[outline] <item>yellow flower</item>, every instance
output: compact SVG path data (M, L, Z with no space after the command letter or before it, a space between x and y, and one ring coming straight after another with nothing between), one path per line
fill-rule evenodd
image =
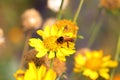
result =
M113 80L120 80L120 73L116 74L113 78Z
M29 63L29 67L25 72L24 74L21 70L18 70L14 75L16 79L17 80L55 80L57 75L56 74L52 69L48 69L48 71L45 66L42 65L42 66L36 68L35 64L32 62ZM22 74L23 74L23 75L22 76ZM52 74L52 75L51 76L51 74Z
M74 43L69 41L64 41L64 37L66 36L71 38L73 35L73 34L69 32L70 33L63 33L64 28L58 29L57 26L53 25L51 28L48 26L45 27L44 31L40 30L37 31L37 32L41 37L42 35L42 41L41 39L31 38L29 41L30 46L34 47L35 49L38 53L37 52L36 57L40 58L46 55L46 54L50 54L47 56L51 59L55 57L59 58L60 59L65 61L65 56L69 56L69 55L74 53L75 52L74 47ZM62 42L60 42L57 40L61 37L62 39L63 37Z
M100 76L106 79L109 79L110 77L109 73L108 75L109 69L109 68L113 68L117 66L119 64L115 61L113 61L112 62L111 57L110 55L104 56L103 57L103 53L100 49L100 51L88 51L90 50L87 51L83 54L80 53L75 56L75 63L74 72L82 72L84 76L86 76L92 79L93 80L95 80Z

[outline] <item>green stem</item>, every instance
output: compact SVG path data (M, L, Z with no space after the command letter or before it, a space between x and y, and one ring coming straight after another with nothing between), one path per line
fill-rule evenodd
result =
M50 68L53 68L53 63L54 59L51 59L50 66Z
M118 61L120 53L120 32L119 34L117 46L115 58L116 61ZM113 80L113 79L115 73L115 69L113 69L111 73L111 79L109 80Z
M101 19L102 13L103 10L99 10L99 11L95 19L92 24L91 28L88 34L90 37L88 41L88 47L91 47L94 42L99 31L102 24L103 20Z
M99 31L102 24L102 20L96 24L93 24L93 28L94 27L92 32L90 36L90 38L88 42L88 47L91 47L94 42Z
M79 4L79 6L73 19L74 24L76 22L80 12L83 4L84 0L81 0Z
M22 69L24 65L24 60L25 62L24 57L24 56L27 52L29 47L28 42L28 41L32 34L32 30L31 30L29 31L28 32L26 38L26 39L23 51L20 63L20 69Z
M120 32L119 34L118 43L116 52L115 59L116 60L120 59L119 58L120 50Z
M62 0L59 10L57 18L58 20L61 19L62 12L62 8L64 0Z

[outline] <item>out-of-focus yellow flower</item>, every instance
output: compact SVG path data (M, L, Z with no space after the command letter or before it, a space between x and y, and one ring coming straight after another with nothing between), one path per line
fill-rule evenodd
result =
M100 76L106 79L109 79L110 77L109 73L108 75L109 69L109 68L113 68L117 66L119 64L115 61L111 60L111 56L110 55L104 56L103 57L103 53L100 49L100 51L91 51L87 50L85 54L82 54L80 53L75 56L75 63L74 72L82 72L82 74L92 79L93 80L95 80Z
M24 36L23 30L21 28L17 27L13 27L8 33L8 37L11 42L15 43L19 43L23 40ZM19 35L19 36L18 37L18 35Z
M18 70L14 75L16 79L17 80L55 80L57 76L55 72L51 69L46 70L48 69L44 66L42 64L40 67L36 67L34 63L32 62L30 62L29 65L29 67L25 72L21 70ZM52 74L52 75L51 76L51 74Z
M22 24L24 28L25 31L33 29L36 29L40 27L42 23L42 19L41 15L36 9L32 8L33 9L27 9L22 15Z
M114 10L119 9L120 9L120 0L100 0L100 6L103 7L107 9L113 10L116 9Z
M65 20L60 20L55 23L56 25L59 29L63 27L64 27L64 33L68 33L69 32L73 33L73 38L76 38L77 36L77 34L78 28L76 24L69 20L63 19Z
M72 42L65 42L63 37L65 36L70 37L74 36L73 35L72 33L63 33L64 28L58 29L58 27L54 25L50 28L49 26L45 27L44 31L40 30L37 31L37 32L41 37L42 35L43 40L38 39L34 38L31 38L29 41L30 46L34 47L36 51L38 51L37 55L36 53L36 57L37 57L39 58L44 56L48 53L49 55L47 56L51 59L55 57L59 58L60 60L64 60L65 62L66 58L65 60L65 56L68 56L74 53L75 52L74 47L74 43ZM62 37L62 41L61 39Z
M61 4L62 0L48 0L47 4L48 8L55 12L58 12ZM62 10L64 10L67 6L69 2L69 0L64 0Z
M113 78L113 80L120 80L120 74L116 74Z

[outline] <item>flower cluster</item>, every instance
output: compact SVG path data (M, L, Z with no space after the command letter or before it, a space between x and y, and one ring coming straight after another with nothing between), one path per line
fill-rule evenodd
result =
M114 68L118 66L117 58L116 60L111 60L111 56L109 55L104 56L104 54L102 50L96 51L98 50L93 50L93 51L87 48L85 49L81 49L77 51L75 48L75 42L79 36L77 34L79 28L78 27L76 24L77 18L84 0L80 0L80 3L77 11L73 20L61 19L61 14L63 7L62 9L62 5L66 4L62 2L68 0L58 0L59 3L61 3L61 5L55 5L60 8L59 12L55 9L55 12L58 12L58 18L52 19L51 24L47 24L49 23L47 21L42 28L42 29L37 30L36 32L39 37L40 38L37 38L31 37L33 29L39 29L42 24L42 18L38 11L34 9L28 9L27 12L26 10L22 16L22 22L25 30L27 34L25 48L25 50L23 50L22 58L21 59L20 68L14 75L14 76L16 79L17 80L61 80L66 79L68 78L65 73L66 73L66 68L67 70L66 63L67 57L72 55L75 53L76 53L74 57L74 65L73 72L78 73L83 73L81 74L89 79L94 80L95 80L99 78L99 77L104 79L107 80L112 79L109 73L110 73L110 68ZM107 9L115 10L120 9L120 0L100 0L100 6L104 7ZM89 42L88 40L88 44L92 43L92 39L94 43L94 41L96 32L99 28L98 24L95 24L97 28L94 29L92 34L91 32L90 34L91 38ZM50 6L48 5L48 7L52 10L54 10L53 7L55 8L56 7L54 5ZM52 4L55 2L56 4L55 0L47 0L51 2L47 3L49 4L53 3ZM115 55L119 56L118 54L119 52L119 50L117 50L118 53ZM94 28L94 24L93 26L92 30ZM119 43L118 46L120 43L120 42L117 43ZM28 46L29 44L29 48ZM24 67L24 71L23 69Z
M66 57L67 56L69 56L75 53L75 40L77 35L77 31L78 29L76 25L71 21L67 20L62 20L57 22L51 26L46 26L45 25L44 30L37 30L37 34L41 37L42 37L42 39L38 38L30 38L29 41L29 45L35 49L29 50L31 51L24 55L26 65L29 64L29 69L28 67L26 71L20 70L18 70L14 76L15 76L16 80L35 80L54 80L58 77L56 76L62 76L66 69L66 63L65 65ZM52 74L53 76L50 75ZM61 25L62 24L64 25Z
M100 4L101 6L106 8L107 9L120 9L120 0L100 0Z
M100 0L100 4L99 2L100 7L106 10L106 11L111 13L115 15L119 15L120 11L120 0Z

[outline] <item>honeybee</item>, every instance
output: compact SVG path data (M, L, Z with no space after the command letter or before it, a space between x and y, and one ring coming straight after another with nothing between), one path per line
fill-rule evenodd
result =
M57 43L63 44L61 43L67 42L67 47L69 47L69 42L74 42L74 39L73 38L65 37L62 36L57 39Z

